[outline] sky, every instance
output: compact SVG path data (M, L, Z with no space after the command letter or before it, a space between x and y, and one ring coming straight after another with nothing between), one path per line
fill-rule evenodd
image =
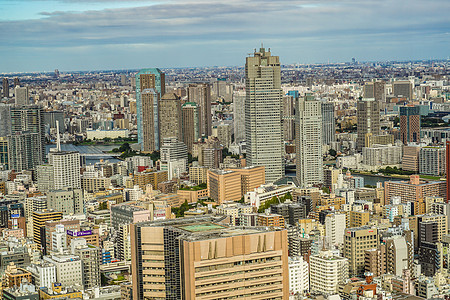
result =
M285 64L298 63L347 62L354 56L358 61L374 61L428 59L447 59L450 54L450 1L446 0L233 0L162 0L156 1L128 0L0 0L0 73L15 72L64 71L120 69L220 66L239 66L245 64L245 57L263 44Z

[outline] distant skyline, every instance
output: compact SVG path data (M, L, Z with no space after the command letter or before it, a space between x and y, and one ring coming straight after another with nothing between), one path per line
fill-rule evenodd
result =
M367 0L363 1L347 0L320 0L290 1L250 0L246 1L164 0L157 1L127 0L0 0L0 73L47 71L58 69L62 71L130 69L149 67L171 68L177 67L230 66L244 66L247 54L260 47L261 42L280 58L281 64L341 62L350 61L353 56L359 61L412 60L421 59L448 59L450 44L450 1L442 0L421 1Z

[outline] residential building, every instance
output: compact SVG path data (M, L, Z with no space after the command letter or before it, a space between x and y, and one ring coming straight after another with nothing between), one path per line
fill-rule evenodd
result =
M363 147L366 147L365 142L365 138L367 133L371 133L374 135L380 135L380 106L379 101L377 101L373 98L364 98L357 101L357 149L361 151Z
M421 118L420 114L420 110L418 106L401 106L399 110L400 120L400 138L405 145L411 143L415 143L420 142L420 129L421 125L420 118Z
M171 138L176 137L179 141L183 141L182 123L182 119L181 100L176 94L172 93L165 93L161 98L159 102L159 121L160 141L164 142L166 138Z
M204 136L207 137L212 134L212 125L211 102L211 89L209 84L205 83L200 83L196 84L190 84L187 89L188 99L189 102L193 102L197 104L199 111L198 118L199 116L199 125L200 137Z
M138 143L144 148L144 140L148 140L152 138L152 133L156 133L157 129L153 126L153 131L151 120L159 123L160 118L159 115L159 110L154 110L155 103L151 97L151 93L146 95L146 104L147 112L152 109L154 114L144 114L143 103L141 95L144 90L151 89L157 94L156 96L159 100L165 93L165 74L156 68L144 69L139 71L136 75L136 101L138 136ZM159 140L155 135L154 137L155 149L159 149ZM152 150L150 141L148 147L149 145L148 151ZM149 107L150 103L150 99L153 105L153 108ZM146 129L144 134L144 119L145 121ZM155 105L159 105L158 101ZM158 116L155 118L155 113Z
M428 181L420 179L419 175L411 175L409 181L385 181L385 202L389 203L390 199L395 196L400 196L402 203L413 202L417 202L421 199L434 196L441 197L446 197L446 183L442 181Z
M425 146L420 149L419 156L419 173L422 174L432 175L439 176L445 174L445 148L441 147Z
M336 140L335 118L334 113L334 104L335 103L322 101L321 103L322 123L322 141L323 145L329 145Z
M322 121L321 102L314 99L313 95L307 94L305 97L299 98L297 102L296 119L296 176L299 183L300 187L304 187L313 185L323 183L323 168L322 145Z
M347 258L334 256L332 251L320 251L319 254L310 256L310 292L319 292L328 295L332 295L338 293L338 285L344 282L348 279L349 271L349 262Z
M183 137L183 141L185 144L189 153L192 153L193 143L197 141L201 136L200 125L200 107L194 102L188 102L182 105L182 119Z
M349 270L350 276L361 276L364 274L365 264L365 251L373 248L377 248L379 244L378 232L378 228L372 228L368 226L362 226L364 227L347 228L345 233L344 240L344 248L343 255L348 259L349 263Z
M289 256L288 260L289 272L289 290L291 294L297 294L301 295L304 293L309 291L309 264L300 256Z

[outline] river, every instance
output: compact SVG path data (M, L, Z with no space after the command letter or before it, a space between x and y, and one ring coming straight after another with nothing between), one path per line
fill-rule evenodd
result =
M94 164L100 161L101 159L110 161L111 162L117 162L121 160L110 156L103 156L104 152L102 151L111 151L112 149L120 147L120 143L119 145L81 145L65 144L61 144L61 150L66 151L77 151L81 154L102 154L102 156L96 157L85 157L86 165ZM48 153L51 148L55 148L57 146L54 144L47 144L46 147L46 153Z

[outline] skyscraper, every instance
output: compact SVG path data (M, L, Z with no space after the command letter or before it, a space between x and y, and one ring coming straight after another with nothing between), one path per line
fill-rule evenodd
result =
M233 122L234 136L234 140L238 143L245 140L245 100L246 98L245 91L236 91L233 96Z
M283 98L282 125L283 123L283 140L286 141L293 141L295 137L294 135L295 133L295 119L294 115L296 99L291 95L284 95Z
M200 132L201 136L205 136L207 137L211 135L212 131L211 101L211 92L210 85L206 83L199 84L190 84L188 88L188 101L197 103L200 109Z
M322 101L321 103L322 119L322 141L323 145L330 145L331 142L335 141L336 132L335 128L334 105L333 103L329 102Z
M34 133L38 135L36 143L37 143L37 147L35 149L36 153L32 155L37 155L40 159L39 164L45 160L45 153L44 149L45 143L45 138L43 110L42 107L34 105L26 105L24 106L15 106L11 107L10 113L11 119L11 132L13 135L22 132L26 131L30 133Z
M366 146L365 143L366 134L371 133L374 135L380 135L380 107L379 102L372 98L363 98L357 102L357 149L362 151L362 148Z
M419 107L413 106L401 106L400 109L400 137L402 141L406 145L412 142L420 142L420 128L421 124L420 119L420 114Z
M48 155L49 160L49 164L53 166L54 186L55 189L72 188L77 189L81 188L80 163L80 153L73 151L51 151Z
M159 125L159 93L155 89L151 88L150 89L146 89L141 92L141 105L142 115L145 116L142 121L142 132L143 136L142 151L151 153L155 151L159 150L160 146Z
M179 141L182 141L182 121L181 104L181 100L176 94L172 93L167 93L162 96L159 103L159 113L160 141L162 141L166 138L177 137Z
M246 58L246 64L245 68L246 82L245 119L246 146L247 156L247 165L264 165L266 174L266 182L271 183L284 176L283 147L281 121L281 104L282 100L281 79L279 56L272 56L270 50L266 52L265 48L260 48L259 52L254 51L254 55Z
M303 97L299 98L297 102L296 117L296 175L301 187L305 187L315 184L323 183L323 169L322 146L322 121L321 102L316 100L310 95L308 94Z
M2 82L3 90L3 97L8 98L9 98L9 85L8 78L3 78Z
M187 150L186 146L183 142L179 141L177 137L169 137L164 139L161 148L161 171L168 171L168 179L171 180L175 176L179 178L180 174L187 171L188 159Z
M11 106L7 104L0 103L0 137L5 137L11 133L11 116L10 112Z
M144 140L152 138L151 136L146 136L144 133L144 119L149 118L153 118L155 121L154 115L152 116L144 113L143 109L143 105L141 96L143 91L147 89L154 89L156 93L158 93L160 99L165 93L165 74L156 68L150 68L141 70L135 75L136 81L136 103L137 115L138 137L138 142L141 146L142 151L143 150ZM155 141L155 149L158 150L159 148L159 139L154 135ZM146 125L151 127L151 123L146 119ZM158 114L158 110L153 110L154 114ZM146 130L149 135L152 130ZM155 119L159 120L159 116Z
M450 203L450 141L446 141L446 202L449 203Z
M183 140L186 145L188 152L192 152L193 143L197 141L201 137L200 130L200 115L199 106L194 102L186 102L182 107L182 120L183 136Z
M34 133L27 131L20 131L8 136L8 157L9 169L18 171L27 170L31 170L43 162L41 153L42 153L41 141L40 137L38 133Z

